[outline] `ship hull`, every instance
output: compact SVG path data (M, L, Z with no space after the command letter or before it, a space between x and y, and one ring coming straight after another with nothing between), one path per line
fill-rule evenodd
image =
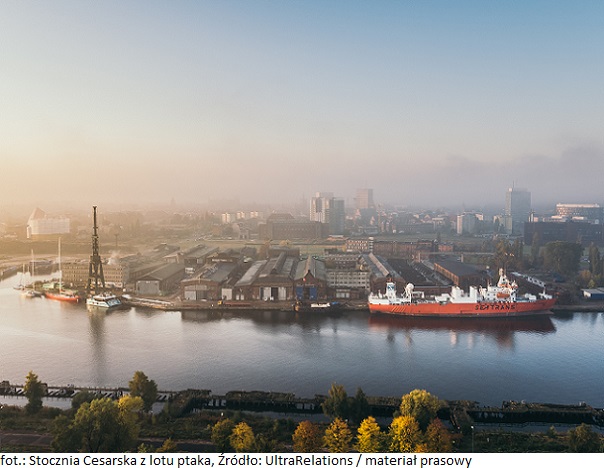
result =
M506 317L523 316L544 315L551 314L550 309L555 305L555 299L540 299L535 301L525 302L508 302L504 301L472 303L440 303L432 302L391 304L393 303L368 303L369 309L371 313L424 317Z
M53 293L47 292L44 294L46 298L59 301L73 303L78 303L80 299L79 296L67 295L59 293Z

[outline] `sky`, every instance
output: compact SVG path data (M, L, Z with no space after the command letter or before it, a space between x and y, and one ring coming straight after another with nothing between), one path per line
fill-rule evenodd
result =
M532 192L533 203L604 203L604 1L588 1L348 1L51 1L6 0L0 3L0 208L17 204L48 205L71 202L86 204L202 202L212 199L238 199L243 203L292 203L324 190L352 202L357 188L373 188L376 202L403 205L446 206L504 203L506 189L513 185Z

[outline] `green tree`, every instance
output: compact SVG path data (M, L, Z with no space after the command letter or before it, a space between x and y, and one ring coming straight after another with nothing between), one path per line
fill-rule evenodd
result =
M71 401L71 408L76 412L82 404L87 402L89 403L97 397L92 393L86 390L77 392L72 398Z
M584 423L579 426L568 431L569 439L569 447L572 452L587 453L598 452L601 448L601 443L599 435L587 424Z
M53 421L51 425L51 431L53 438L51 445L54 452L77 452L81 446L81 435L74 430L71 425L73 421L65 415L58 415Z
M496 272L501 268L505 270L519 268L519 264L522 260L521 244L516 242L513 246L507 239L499 239L495 245L495 252L492 258L491 266Z
M26 407L26 411L31 414L39 413L43 405L42 399L45 393L45 387L34 372L30 371L27 375L24 387L24 393L28 400Z
M364 453L373 453L380 452L383 450L384 434L380 431L382 430L373 416L369 416L360 423L357 433L357 443L356 447L359 452Z
M511 263L510 267L522 270L524 267L524 244L522 240L516 239L512 247L513 262Z
M324 414L332 418L347 418L349 414L349 400L344 386L334 382L331 387L328 393L328 396L321 406Z
M265 434L256 434L254 442L251 452L264 453L273 453L283 451L281 445L280 441Z
M345 453L350 451L352 440L352 434L347 423L340 418L336 418L327 428L323 439L326 448L332 453Z
M445 427L440 419L436 418L427 426L425 437L426 451L434 453L448 453L452 451L452 438L450 433Z
M580 244L560 241L546 243L543 254L544 258L544 266L561 274L568 275L575 274L578 270L583 249Z
M56 451L77 452L122 452L134 449L138 438L139 425L132 413L137 407L140 412L143 406L141 398L123 397L128 399L121 404L108 398L96 399L89 403L83 403L78 410L74 418L69 424L68 418L63 418L55 424L54 431L55 436L52 445Z
M229 438L230 446L237 452L250 452L253 447L255 442L255 438L254 433L252 429L248 424L244 422L239 422L233 429Z
M391 452L403 452L407 453L415 451L418 444L420 444L422 435L418 422L413 416L407 415L394 418L389 429L389 448Z
M126 433L138 436L141 414L144 408L144 403L141 397L129 395L127 395L120 398L117 403L120 420L120 424L122 424Z
M211 440L216 447L218 452L227 452L232 449L230 442L230 436L232 432L235 427L235 423L229 418L226 418L219 421L212 427Z
M141 443L137 448L137 453L151 453L155 452L155 451L154 447L150 444Z
M590 270L591 274L595 276L602 275L603 271L602 270L602 261L600 252L598 247L592 242L589 248L589 256Z
M294 452L300 452L304 453L311 452L317 452L323 447L323 438L321 432L316 424L306 420L299 423L292 436L293 446Z
M142 398L144 402L144 407L145 411L150 411L153 405L157 400L158 391L157 386L154 380L149 380L143 371L136 371L132 379L129 383L129 388L131 396L138 396Z
M349 400L350 407L349 414L349 418L353 423L358 424L364 419L370 415L370 409L368 401L366 396L362 389L358 388L354 398Z
M538 267L540 259L541 241L541 235L536 231L533 235L531 245L531 262L534 267Z
M441 405L440 400L425 390L416 389L402 397L400 408L400 414L403 416L413 416L418 423L421 429L425 430L433 419L437 416L437 412Z
M159 453L174 453L178 451L178 447L176 443L170 438L169 438L164 441L164 442L161 447L157 449L158 454Z

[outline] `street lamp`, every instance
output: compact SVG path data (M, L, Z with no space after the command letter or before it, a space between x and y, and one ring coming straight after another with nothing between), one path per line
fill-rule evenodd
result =
M472 424L471 428L472 432L471 437L471 450L473 454L474 452L474 427Z

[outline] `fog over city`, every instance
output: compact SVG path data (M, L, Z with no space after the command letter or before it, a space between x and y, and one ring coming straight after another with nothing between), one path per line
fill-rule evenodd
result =
M541 2L486 4L479 2L301 2L203 2L143 3L58 1L54 2L7 2L0 7L0 103L0 161L0 212L19 206L30 212L34 205L54 209L68 205L87 207L92 203L125 206L130 204L205 203L213 199L236 199L247 204L292 204L325 190L351 201L358 187L373 187L377 202L401 205L448 206L503 205L505 189L513 185L530 189L534 205L604 202L600 179L604 168L604 59L601 53L603 2Z

